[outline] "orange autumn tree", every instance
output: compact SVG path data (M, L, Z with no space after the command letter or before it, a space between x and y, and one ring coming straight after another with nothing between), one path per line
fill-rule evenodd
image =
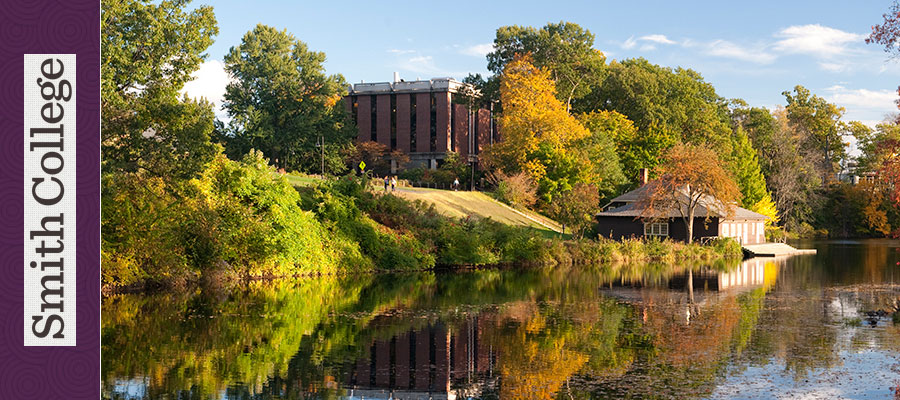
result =
M552 168L541 155L550 152L557 154L566 153L565 148L573 142L588 136L591 133L567 112L565 104L557 99L555 86L549 72L534 66L530 55L517 55L505 68L501 79L500 94L503 107L503 112L498 119L502 140L490 146L483 155L487 165L510 175L525 171L535 182L539 182L547 176L548 168Z
M676 145L669 150L664 161L657 168L658 178L648 183L638 203L638 208L642 209L641 218L648 219L665 219L674 210L685 222L687 238L687 243L691 243L693 236L693 224L697 208L701 205L715 211L723 212L727 215L733 215L735 204L741 197L740 189L729 174L723 167L718 155L713 150L693 145Z

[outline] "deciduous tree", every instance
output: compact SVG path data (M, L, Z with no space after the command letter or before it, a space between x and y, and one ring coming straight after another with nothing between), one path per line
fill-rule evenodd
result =
M609 63L603 83L594 88L577 106L576 111L589 112L595 110L612 110L623 114L633 121L641 134L645 134L653 128L678 138L678 142L696 144L715 149L724 155L731 152L730 130L726 100L717 94L712 85L704 81L701 75L693 70L679 68L673 69L655 65L644 59L640 58Z
M675 211L683 220L686 226L687 242L691 244L693 236L693 226L696 210L699 205L730 215L734 210L735 203L740 200L740 190L730 175L723 167L718 155L712 150L694 145L676 145L667 152L665 160L658 168L658 178L647 184L647 189L638 202L638 208L643 209L641 217L647 219L656 219Z
M599 199L598 190L595 186L584 183L578 183L570 190L564 191L555 197L548 207L547 210L550 216L563 225L563 233L565 233L566 226L570 228L574 237L581 237L585 229L590 226L599 207Z
M535 67L531 62L530 56L521 56L508 64L501 80L501 95L504 105L504 110L499 119L503 140L492 145L484 152L484 160L488 166L501 169L508 174L526 172L536 181L540 182L547 175L548 169L557 167L545 163L573 142L587 137L589 133L575 118L568 114L563 104L554 96L555 90L549 72Z
M179 97L179 92L206 56L205 52L218 32L216 21L211 7L203 5L187 12L188 0L153 2L146 0L103 0L102 5L101 26L101 94L101 147L104 172L144 172L163 178L177 177L186 178L195 175L205 163L211 160L217 150L210 140L213 129L213 114L211 104L202 100L194 101Z
M307 45L286 31L259 24L242 38L241 44L231 48L225 58L226 70L235 79L227 86L224 107L233 119L227 133L226 142L229 147L236 148L242 152L253 148L260 149L277 167L315 171L319 161L319 150L315 147L320 135L324 137L328 151L337 152L352 140L354 133L340 103L341 96L345 91L345 81L341 75L326 75L324 69L325 53L308 50Z
M804 138L804 145L817 150L820 156L818 166L823 185L834 178L835 165L846 156L845 145L841 137L844 127L840 120L844 112L843 108L835 105L818 96L813 94L803 86L797 85L792 92L786 91L782 93L787 101L787 116L793 128L798 130Z
M612 188L607 185L618 185L623 183L617 171L621 171L622 177L626 182L637 183L640 168L652 169L658 165L665 150L677 143L678 137L654 125L642 132L624 115L615 111L607 111L600 110L582 114L579 118L583 125L591 131L591 136L586 140L597 143L596 151L602 154L590 156L596 167L607 171L600 176L606 175L605 182L597 184L603 193ZM607 138L611 141L616 150L616 163L612 162L612 156L604 156Z
M548 71L557 89L556 97L565 104L567 110L571 109L572 103L590 93L592 87L602 80L605 63L605 57L603 53L593 48L594 35L576 24L568 22L548 23L541 29L519 26L504 26L497 29L493 51L487 55L489 70L495 73L495 77L499 77L510 63L519 55L531 54L533 64L537 67Z

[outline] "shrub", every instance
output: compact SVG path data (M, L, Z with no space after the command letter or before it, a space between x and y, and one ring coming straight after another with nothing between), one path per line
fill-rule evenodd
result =
M374 210L373 214L397 216L399 218L410 215L409 211L398 211L402 207L407 207L406 204L395 203L386 205L382 204L384 198L397 198L393 196L376 196L365 190L367 178L343 177L332 183L303 192L303 208L314 212L322 224L326 226L332 234L358 244L360 252L371 259L374 266L391 269L414 269L429 268L434 265L435 259L426 243L421 242L410 232L380 224L362 210ZM403 226L399 219L394 226Z
M505 175L500 172L496 178L497 187L494 193L495 197L500 201L516 207L532 207L536 202L536 186L528 174L523 172L510 176Z
M711 241L708 246L712 247L715 253L725 255L732 256L741 255L743 251L742 246L737 241L732 238L723 237L719 237Z

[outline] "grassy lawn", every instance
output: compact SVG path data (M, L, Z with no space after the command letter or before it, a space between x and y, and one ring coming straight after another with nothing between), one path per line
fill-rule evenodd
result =
M295 186L302 187L312 186L319 182L321 182L321 178L308 176L304 176L292 174L285 174L284 176L286 177L289 183Z
M532 227L548 237L558 235L562 225L546 217L528 210L518 210L497 201L486 194L479 192L455 191L434 189L402 187L397 189L395 194L410 200L420 200L434 204L438 212L453 217L459 217L464 218L468 216L483 218L489 217L496 221L507 224Z
M481 218L489 218L505 224L529 227L548 238L557 238L561 236L561 225L551 219L529 210L518 210L500 202L481 192L456 191L424 188L403 187L397 189L394 194L412 201L419 200L429 203L434 204L437 211L445 215L456 218L474 217ZM322 181L320 177L294 174L284 174L289 183L297 187L306 187L313 186ZM379 181L374 181L371 189L376 193L383 192L383 184ZM572 235L566 234L562 238L568 238Z

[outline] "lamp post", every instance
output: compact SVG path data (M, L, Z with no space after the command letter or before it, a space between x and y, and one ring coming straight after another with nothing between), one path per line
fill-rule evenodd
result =
M323 180L325 176L324 159L324 136L320 134L317 140L316 147L319 147L321 150L321 173Z

